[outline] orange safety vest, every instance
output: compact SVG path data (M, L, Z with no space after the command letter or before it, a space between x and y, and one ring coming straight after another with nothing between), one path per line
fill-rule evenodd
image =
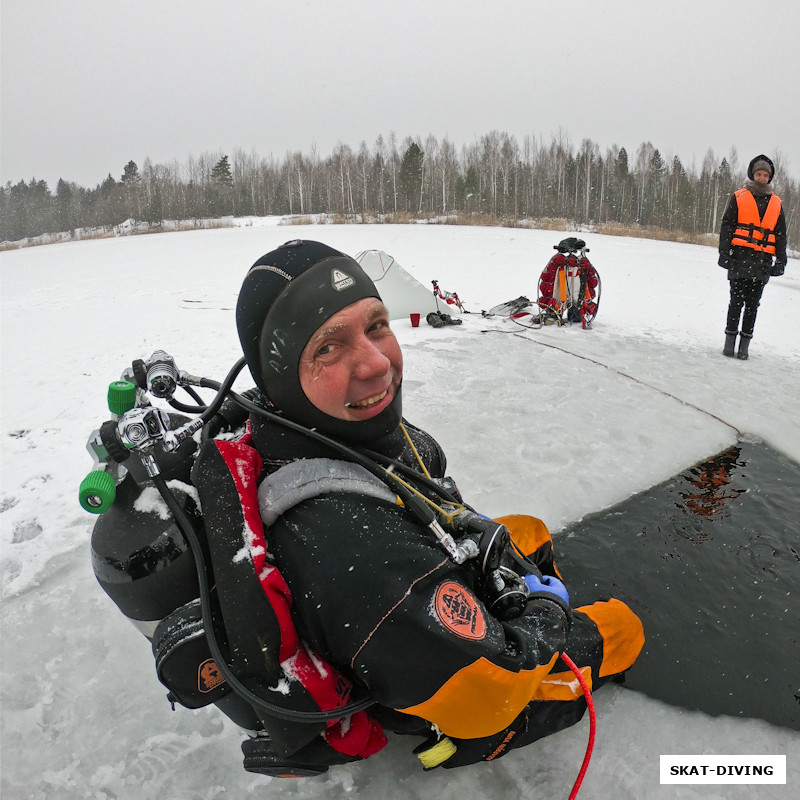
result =
M781 199L773 194L770 198L763 219L760 218L756 202L752 193L746 189L740 189L734 193L737 201L738 211L737 226L730 244L754 249L774 256L776 252L775 247L775 229L781 209Z

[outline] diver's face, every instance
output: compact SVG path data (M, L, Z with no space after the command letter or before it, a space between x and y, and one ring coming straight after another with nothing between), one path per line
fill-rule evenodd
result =
M345 308L332 316L311 336L300 358L298 373L301 388L310 402L323 413L335 418L350 421L361 421L377 416L392 403L402 378L402 354L398 343L389 326L388 310L378 298L365 298Z

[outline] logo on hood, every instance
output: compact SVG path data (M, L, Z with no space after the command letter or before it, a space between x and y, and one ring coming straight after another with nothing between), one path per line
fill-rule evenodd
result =
M338 269L332 270L331 279L333 288L337 291L341 291L355 285L355 280L349 275Z

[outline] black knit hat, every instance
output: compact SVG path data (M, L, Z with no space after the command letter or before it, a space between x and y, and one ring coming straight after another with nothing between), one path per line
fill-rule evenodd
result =
M245 278L237 300L236 319L240 342L250 371L257 385L279 412L292 420L344 441L361 444L380 438L395 429L401 420L401 393L399 387L392 404L372 419L357 421L340 420L323 413L310 402L301 388L298 373L300 357L309 339L326 320L348 306L368 297L381 298L374 284L354 259L322 243L311 241L293 240L262 256L250 269Z
M769 179L768 183L772 181L775 170L773 162L765 155L762 154L755 157L748 166L747 175L750 180L754 180L754 173L758 170L766 170L769 174Z

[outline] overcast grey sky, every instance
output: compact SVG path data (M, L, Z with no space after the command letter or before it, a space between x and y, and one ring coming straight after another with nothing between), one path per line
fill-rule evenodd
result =
M405 0L399 3L370 0L1 0L1 95L0 182L45 178L53 191L59 177L93 188L110 173L118 180L127 161L167 163L203 153L231 152L236 148L282 157L289 149L328 155L337 143L373 145L378 135L449 138L458 149L494 129L515 135L521 145L526 134L548 140L561 129L578 148L582 139L591 138L602 149L625 146L632 159L640 143L650 141L667 159L677 153L687 167L701 164L710 147L719 161L735 147L742 167L757 153L782 154L784 167L797 180L800 172L800 1L777 0L761 5L749 0L672 0L663 4L632 0L494 0Z

